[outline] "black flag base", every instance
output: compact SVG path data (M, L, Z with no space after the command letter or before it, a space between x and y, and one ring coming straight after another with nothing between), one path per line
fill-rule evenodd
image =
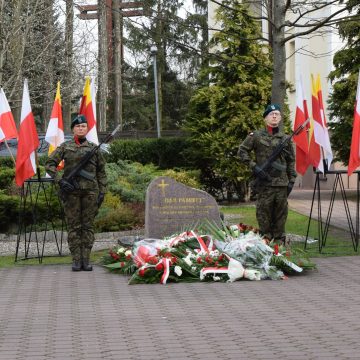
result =
M25 260L33 258L37 258L40 264L44 256L45 246L48 241L55 241L57 249L58 255L62 257L62 249L64 229L65 225L64 220L61 221L60 230L56 230L56 225L54 221L54 216L56 209L52 208L55 202L58 211L63 212L62 207L54 187L54 181L50 178L33 178L25 181L22 188L21 193L18 224L18 232L15 257L15 263L19 260ZM20 253L24 256L20 259ZM40 201L43 205L40 207ZM44 211L44 202L46 211ZM61 218L64 219L63 215Z

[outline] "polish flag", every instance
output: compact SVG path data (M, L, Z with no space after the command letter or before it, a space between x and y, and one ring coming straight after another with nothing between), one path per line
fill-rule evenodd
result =
M307 132L308 126L297 135L294 135L293 139L296 145L296 171L302 175L304 175L309 165L309 149L308 136ZM301 77L297 84L296 89L296 112L294 124L294 130L303 124L308 118L307 105L303 89L302 80Z
M12 113L3 89L1 87L0 92L0 141L7 140L18 137L18 135L16 127Z
M16 163L15 181L18 186L23 186L24 181L36 174L36 151L39 145L39 140L31 107L27 80L25 78L23 93L20 125L18 137L18 145Z
M354 118L352 136L351 146L350 153L348 169L348 176L350 176L353 172L360 164L360 70L359 73L357 89L356 98L354 113Z
M56 95L53 106L50 119L45 137L45 141L49 142L49 149L48 154L50 155L60 144L64 142L64 137L63 122L61 105L60 88L60 82L58 82L57 87ZM57 168L63 168L63 161Z
M92 93L90 83L90 79L91 78L87 77L85 83L83 94L80 107L79 113L85 116L87 120L88 126L88 132L86 136L87 140L92 142L97 145L99 144L96 125L96 120L95 113L93 105Z

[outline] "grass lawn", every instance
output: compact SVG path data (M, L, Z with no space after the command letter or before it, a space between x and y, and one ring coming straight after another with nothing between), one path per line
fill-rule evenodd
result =
M307 250L311 257L320 257L358 255L354 250L349 233L341 229L330 227L329 230L326 245L320 253L318 242L308 243ZM258 227L256 218L254 205L242 205L240 206L225 206L221 207L221 211L227 215L228 222L232 224L242 223ZM286 226L286 232L289 234L294 234L302 236L306 235L308 224L308 217L290 210ZM0 268L7 267L29 265L39 265L38 259L20 260L14 264L14 256L0 256ZM44 257L41 264L71 264L71 260L70 256ZM318 222L312 219L310 226L309 233L309 239L318 239ZM94 264L98 263L107 250L93 252L91 260ZM291 246L297 246L304 249L304 242L293 242Z
M310 238L306 248L311 257L322 257L335 256L358 255L352 244L350 233L344 230L330 226L329 229L325 247L323 247L320 254L318 241L311 243L311 240L318 239L318 222L312 219L310 225L308 237ZM222 212L230 217L229 223L244 223L258 228L255 211L255 205L244 205L234 207L230 206L221 208ZM286 225L286 232L289 234L294 234L302 236L306 236L308 225L308 217L291 210L290 209ZM296 246L304 248L304 242L294 243L293 241L292 246Z

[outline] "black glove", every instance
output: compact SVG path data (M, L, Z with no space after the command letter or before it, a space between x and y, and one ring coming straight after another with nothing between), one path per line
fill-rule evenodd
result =
M104 200L105 194L101 192L98 194L98 198L97 202L99 209Z
M253 173L255 177L259 178L261 180L265 180L270 181L271 179L269 175L257 165L253 168Z
M287 188L287 196L289 196L293 188L294 184L293 182L289 182Z
M69 182L64 179L61 179L58 184L59 184L60 188L63 192L70 192L74 191L75 187Z

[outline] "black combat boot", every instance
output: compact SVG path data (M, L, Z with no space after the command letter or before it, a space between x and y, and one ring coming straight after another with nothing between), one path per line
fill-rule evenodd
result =
M85 271L92 271L93 269L92 265L90 263L90 255L91 249L86 249L86 248L82 250L82 270Z
M81 271L81 253L80 248L74 248L76 249L71 249L71 253L73 262L72 265L72 271Z
M82 267L81 266L81 262L77 260L73 260L72 267L72 271L81 271Z

